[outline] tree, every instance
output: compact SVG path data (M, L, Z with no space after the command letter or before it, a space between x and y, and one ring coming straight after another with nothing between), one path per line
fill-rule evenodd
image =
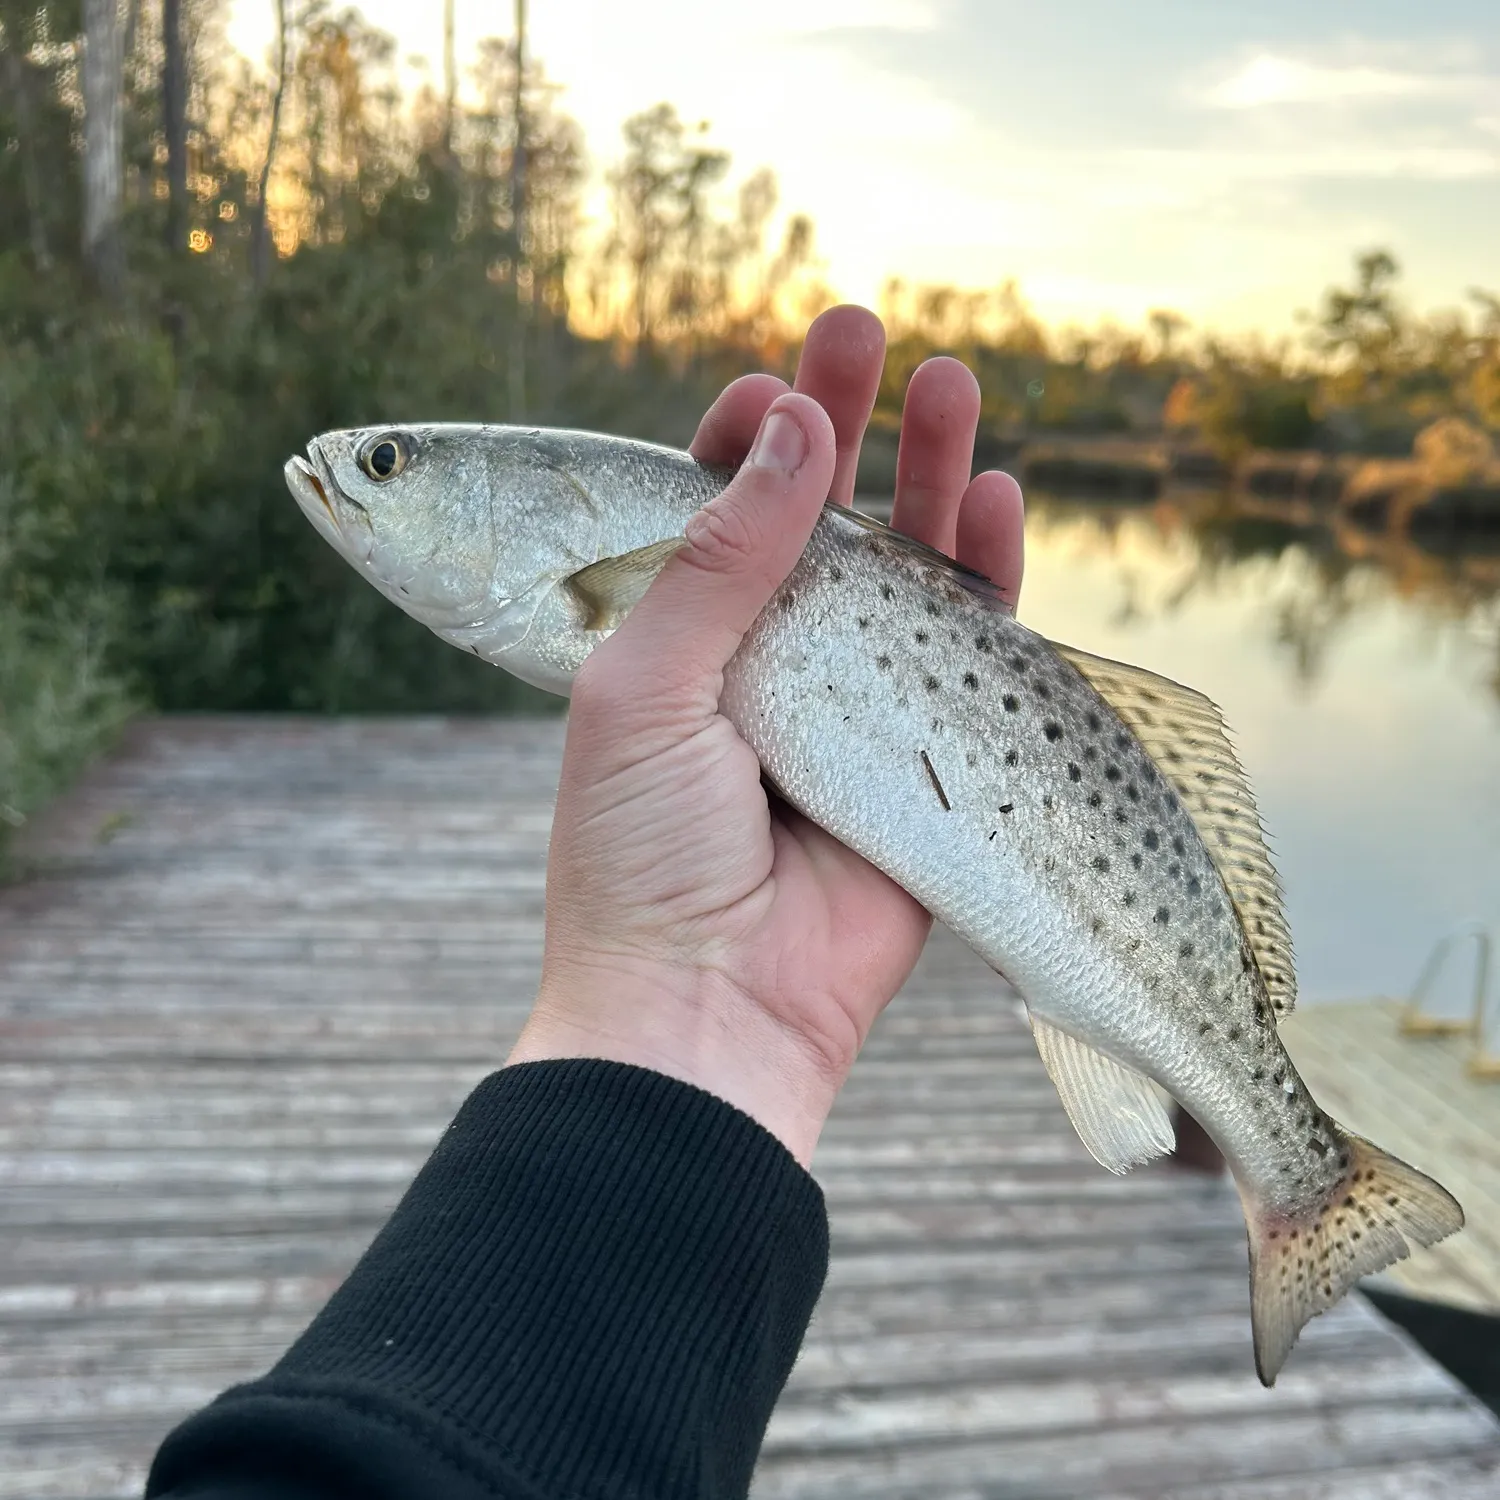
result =
M6 4L0 12L3 35L0 39L0 67L14 113L30 250L35 267L40 273L50 270L52 261L47 233L40 174L36 158L36 117L31 94L30 68L26 58L26 30L30 19L20 5Z
M110 294L118 293L123 276L123 251L120 226L123 176L123 66L122 35L115 0L83 0L84 54L82 77L84 108L84 188L83 255L99 286Z
M1323 310L1318 327L1323 350L1345 358L1362 371L1374 375L1386 368L1397 350L1403 331L1403 321L1392 290L1399 275L1399 264L1389 252L1379 248L1356 257L1357 283L1352 289L1331 288L1325 293Z
M181 0L162 0L162 120L167 153L168 198L165 237L168 250L180 256L186 250L187 204L187 72L182 33Z
M625 276L629 334L637 346L650 347L665 324L691 325L699 306L698 279L707 213L706 192L727 173L729 157L694 141L671 105L664 103L627 119L623 128L627 155L609 176L614 202L614 227L605 255ZM708 127L702 123L690 134L701 137Z
M268 213L268 196L278 141L288 73L288 46L286 0L276 0L277 30L277 50L276 77L266 149L262 164L251 224L250 247L252 278L256 287L263 287L268 273L270 255Z

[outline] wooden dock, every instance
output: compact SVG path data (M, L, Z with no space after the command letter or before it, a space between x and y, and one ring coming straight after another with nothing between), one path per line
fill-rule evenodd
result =
M545 846L561 736L558 722L219 720L146 722L33 832L31 879L0 892L0 1500L92 1500L137 1494L153 1448L171 1424L225 1387L265 1368L318 1308L383 1220L468 1089L503 1058L528 1006L539 963ZM868 1045L814 1164L833 1217L833 1267L811 1336L776 1416L755 1485L756 1500L917 1497L1136 1500L1478 1500L1500 1494L1500 1422L1357 1297L1312 1325L1272 1393L1256 1383L1250 1359L1243 1227L1229 1185L1157 1166L1117 1180L1088 1160L1065 1121L1012 997L960 944L940 936Z

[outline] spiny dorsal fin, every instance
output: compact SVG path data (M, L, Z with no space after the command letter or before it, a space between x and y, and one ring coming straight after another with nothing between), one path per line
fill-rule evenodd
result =
M1278 1020L1294 1010L1296 985L1291 937L1284 913L1281 882L1271 859L1251 787L1231 745L1219 708L1207 697L1159 675L1054 643L1055 649L1081 673L1132 730L1180 796L1232 898Z
M647 590L666 563L684 545L685 537L677 536L621 554L604 558L571 574L566 583L585 609L585 628L589 630L612 630L618 627Z
M1176 1136L1167 1108L1149 1080L1034 1015L1029 1015L1039 1055L1083 1144L1100 1163L1117 1174L1172 1151Z

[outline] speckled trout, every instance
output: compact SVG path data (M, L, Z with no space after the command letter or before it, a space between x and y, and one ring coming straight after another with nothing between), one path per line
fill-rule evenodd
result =
M768 779L788 802L892 877L1019 989L1042 1060L1085 1147L1117 1173L1171 1150L1174 1130L1160 1089L1200 1120L1230 1164L1247 1218L1255 1362L1270 1385L1306 1321L1333 1305L1355 1281L1461 1228L1462 1209L1438 1183L1343 1128L1320 1109L1283 1048L1277 1026L1296 1000L1290 935L1255 802L1213 703L1164 677L1048 641L1014 619L989 581L858 513L829 504L796 567L750 630L726 672L720 708L758 755ZM592 648L616 628L681 542L686 521L733 477L672 449L583 432L436 424L328 432L285 467L291 492L319 533L389 599L450 643L561 695Z

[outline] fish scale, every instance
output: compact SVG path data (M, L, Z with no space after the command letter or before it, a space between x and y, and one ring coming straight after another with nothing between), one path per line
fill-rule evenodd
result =
M1357 1279L1462 1227L1462 1210L1439 1184L1341 1127L1318 1108L1281 1045L1276 1023L1296 1002L1290 938L1253 797L1213 704L1180 684L1046 640L1015 620L990 582L866 517L829 505L798 562L727 665L720 705L787 801L892 877L1015 985L1027 1004L1039 1053L1083 1142L1106 1167L1119 1172L1171 1149L1173 1134L1162 1091L1188 1109L1220 1146L1236 1179L1247 1223L1257 1373L1269 1385L1306 1321L1333 1304ZM677 451L595 434L434 423L325 433L285 470L293 494L320 534L390 599L449 642L562 694L593 647L623 620L679 545L686 521L732 478Z

